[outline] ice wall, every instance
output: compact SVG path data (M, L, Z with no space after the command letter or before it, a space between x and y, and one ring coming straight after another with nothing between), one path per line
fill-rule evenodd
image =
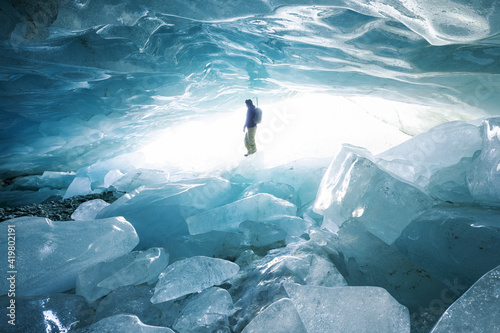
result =
M462 313L472 313L488 330L499 326L494 292L497 288L500 242L499 128L498 111L500 79L499 15L497 1L315 1L233 1L229 2L49 0L0 2L0 29L0 169L2 206L16 206L109 191L118 199L111 204L87 201L73 216L74 221L51 221L37 216L2 222L3 234L16 230L18 277L16 281L18 326L22 331L137 332L265 332L271 329L302 332L360 331L417 332L470 329ZM262 151L244 160L241 139L244 99L258 98L266 113L260 130ZM0 305L10 312L12 280L3 279ZM188 163L213 155L201 172ZM7 252L0 253L0 268L7 273ZM0 331L11 331L8 321L1 320ZM166 163L151 165L151 155Z
M113 1L2 1L0 38L2 73L0 100L2 107L2 135L0 143L0 174L2 178L53 171L75 170L84 165L130 151L147 142L155 132L190 117L234 110L248 97L258 96L265 105L305 92L319 92L345 96L369 96L432 106L430 110L415 109L403 112L399 107L377 107L373 102L358 102L358 108L365 113L371 113L409 132L415 121L424 122L426 128L448 120L469 120L485 114L497 114L499 81L498 66L499 51L496 36L499 32L498 7L494 1L471 3L444 0L434 1L321 1L312 5L307 1L205 2L203 6L179 1L140 1L117 3Z

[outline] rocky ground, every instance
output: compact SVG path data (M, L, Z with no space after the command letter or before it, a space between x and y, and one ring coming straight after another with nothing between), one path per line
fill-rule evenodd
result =
M109 203L113 202L120 196L115 192L108 191L100 194L94 194L83 196L77 196L66 199L55 200L38 204L32 204L24 206L0 208L0 222L10 219L19 217L28 216L46 217L54 221L65 221L72 220L71 215L81 203L95 199L101 199Z

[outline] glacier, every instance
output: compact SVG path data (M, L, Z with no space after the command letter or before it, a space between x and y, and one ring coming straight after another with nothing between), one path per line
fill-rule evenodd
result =
M1 332L337 332L491 332L500 328L498 300L500 259L500 5L499 1L285 0L222 1L6 0L0 2L0 235ZM257 131L257 153L246 158L242 130L246 99L251 99L265 112ZM57 220L57 209L68 209L72 199L83 203L64 220ZM45 218L48 209L56 218Z

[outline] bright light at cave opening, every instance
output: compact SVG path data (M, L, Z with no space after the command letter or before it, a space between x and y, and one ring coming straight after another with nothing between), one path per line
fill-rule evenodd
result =
M418 115L428 111L426 107L390 101L372 97L346 97L321 94L311 94L267 104L264 98L259 99L259 106L263 111L263 119L257 130L256 140L258 152L249 158L258 159L261 166L269 167L308 157L333 157L343 143L347 143L364 147L377 154L410 138L399 129L408 129L411 123L411 131L417 132L443 122L439 119L424 118L427 123L418 123L423 121ZM243 100L241 105L236 105L234 110L223 113L204 115L192 120L168 128L148 145L141 149L148 164L158 167L175 167L182 170L205 172L217 169L227 169L235 166L244 159L245 152L243 127L246 115L246 108Z

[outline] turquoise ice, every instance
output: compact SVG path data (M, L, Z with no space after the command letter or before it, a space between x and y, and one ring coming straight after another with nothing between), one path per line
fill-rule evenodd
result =
M286 284L285 288L305 327L308 332L392 332L396 333L410 332L410 319L408 309L399 303L384 289L373 287L332 287L304 286L296 284Z
M238 265L229 261L216 258L212 258L200 256L196 256L176 262L168 266L159 276L159 280L156 285L154 294L150 301L153 303L159 303L174 300L180 297L194 293L200 292L210 287L220 285L225 281L233 277L238 273L239 269Z
M90 301L94 301L107 294L113 290L123 286L134 285L138 285L149 282L155 282L158 276L165 268L168 264L169 260L169 256L163 248L151 248L144 251L135 251L110 261L105 261L89 267L78 272L76 284L76 293L83 296Z
M295 205L282 199L277 198L272 195L265 193L259 193L211 210L194 215L186 219L190 235L198 234L214 230L227 231L237 230L240 223L247 220L256 221L260 221L278 215L296 215L297 209Z
M131 224L121 217L87 221L70 221L56 222L43 218L25 217L11 220L0 224L3 235L8 235L8 226L14 226L16 233L16 259L15 266L18 273L16 283L16 295L34 295L44 293L64 292L75 287L78 272L98 263L108 260L112 260L128 253L138 244L138 236ZM2 260L1 267L6 272L10 270L7 266L7 252L0 254ZM8 289L7 279L1 282L1 293L5 295ZM0 241L6 249L7 245L7 238Z
M483 276L468 290L456 301L448 308L431 332L432 333L457 332L469 332L473 333L490 331L493 332L500 329L500 323L498 319L500 315L499 305L500 301L500 268L496 267Z

